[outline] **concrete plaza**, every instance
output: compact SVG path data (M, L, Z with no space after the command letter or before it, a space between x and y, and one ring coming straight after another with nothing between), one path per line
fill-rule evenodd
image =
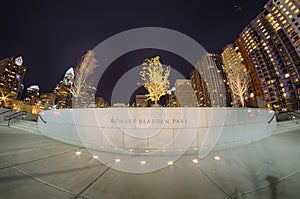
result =
M91 155L84 149L58 142L40 135L1 125L0 130L0 198L106 198L110 199L115 198L158 198L256 198L269 198L273 199L280 198L300 198L300 192L299 186L300 180L300 130L296 128L287 132L275 134L263 140L250 144L224 150L212 152L196 164L191 161L198 155L184 155L173 164L157 171L143 174L131 174L114 170L102 164L98 160L92 159ZM76 150L81 150L82 154L78 156L74 155ZM215 160L214 156L219 156L221 160Z

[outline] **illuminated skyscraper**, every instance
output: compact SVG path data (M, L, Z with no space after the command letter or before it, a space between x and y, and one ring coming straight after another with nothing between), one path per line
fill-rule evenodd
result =
M300 106L300 24L299 1L291 0L270 0L265 6L264 10L244 29L234 44L234 50L237 47L251 77L252 82L251 87L253 94L257 96L262 94L265 107L281 110L297 110Z
M228 107L230 107L232 102L231 94L230 91L229 87L227 83L227 78L226 73L225 73L221 54L211 53L208 54L208 55L214 62L218 70L217 69L217 73L219 73L222 81L225 87L225 92L223 94L225 98L226 96L226 102Z
M261 96L262 96L261 92L257 92L256 90L260 90L260 86L258 83L258 87L255 87L254 82L255 84L255 80L257 80L257 76L255 71L253 71L253 67L250 63L249 64L245 58L247 54L242 53L243 51L243 45L237 42L240 39L238 39L235 44L231 44L226 46L223 51L222 56L224 67L224 69L236 66L241 64L245 67L249 80L249 87L247 93L245 93L245 97L246 105L249 107L263 107ZM230 91L230 89L228 86L228 90Z
M40 104L40 108L46 110L51 109L54 104L55 100L55 96L54 93L42 93L40 96L39 100Z
M198 106L201 107L210 107L211 105L210 96L208 91L207 86L204 80L201 76L197 69L193 69L190 74L190 77L191 85L197 98Z
M208 53L206 53L201 57L200 57L196 65L196 67L202 77L206 83L207 88L209 92L210 98L211 107L223 107L227 106L226 92L226 88L224 82L224 81L217 66L215 61L214 61L212 56Z
M23 65L23 60L21 56L14 58L6 58L0 61L0 89L2 93L1 92L2 95L12 99L16 99L21 96L20 93L22 90L22 82L26 72L26 68Z
M72 107L72 96L70 92L70 90L74 80L74 71L72 67L68 69L64 76L63 80L59 82L55 89L54 88L55 100L56 107L60 109L63 108L68 108Z
M39 95L39 87L37 85L34 85L30 86L30 87L26 89L26 97L24 101L29 104L32 105L36 105L38 101Z

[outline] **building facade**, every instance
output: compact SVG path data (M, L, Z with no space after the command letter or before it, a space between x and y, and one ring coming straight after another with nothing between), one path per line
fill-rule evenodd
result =
M223 83L225 87L225 92L221 95L225 95L223 97L227 98L226 99L226 103L227 107L233 106L232 105L232 99L230 90L228 84L226 73L225 74L223 63L221 54L211 53L209 53L208 56L211 57L211 58L215 64L218 70L216 71L220 74L221 80Z
M139 107L148 107L149 106L147 96L145 95L136 95L136 106Z
M42 93L41 95L40 93L39 104L41 109L46 110L52 109L53 106L55 101L55 97L54 93Z
M6 97L10 99L17 99L21 97L22 88L22 82L26 72L26 68L23 64L23 57L19 56L15 58L6 58L0 61L0 83L1 97Z
M198 107L197 98L191 84L191 81L187 79L177 79L175 82L175 91L177 107Z
M265 107L275 109L281 111L289 111L298 110L300 105L300 31L300 12L299 1L293 0L269 0L265 6L263 11L244 29L237 40L233 44L235 52L241 54L242 61L245 65L251 78L250 96L252 92L256 96L260 96Z
M209 93L207 87L206 83L202 77L201 76L197 69L193 69L190 74L190 79L191 85L193 89L197 99L197 103L199 107L211 107L211 102Z
M33 85L29 87L26 90L26 99L25 97L24 102L30 105L37 105L37 104L39 100L39 87L37 85Z
M72 106L72 95L70 90L73 84L74 80L74 71L72 67L68 69L65 74L62 81L59 82L54 90L55 100L55 104L56 108L62 109L63 108L71 108Z

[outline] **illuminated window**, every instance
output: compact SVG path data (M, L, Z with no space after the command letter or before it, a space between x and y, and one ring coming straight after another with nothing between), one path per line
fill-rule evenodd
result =
M280 87L283 87L284 86L283 83L280 83Z

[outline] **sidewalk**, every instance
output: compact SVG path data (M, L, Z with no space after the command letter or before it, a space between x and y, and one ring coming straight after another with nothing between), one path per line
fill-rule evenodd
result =
M248 145L210 153L206 158L199 160L199 164L193 164L192 159L196 156L190 155L184 155L172 165L157 171L145 174L132 174L120 172L112 169L91 158L90 154L86 150L82 150L82 155L76 157L74 153L79 147L67 145L39 135L33 134L17 129L0 126L0 198L106 198L110 199L115 198L152 198L252 198L300 198L300 192L299 186L300 180L300 131L293 131L274 135L266 139ZM220 156L221 160L214 160L215 155Z

